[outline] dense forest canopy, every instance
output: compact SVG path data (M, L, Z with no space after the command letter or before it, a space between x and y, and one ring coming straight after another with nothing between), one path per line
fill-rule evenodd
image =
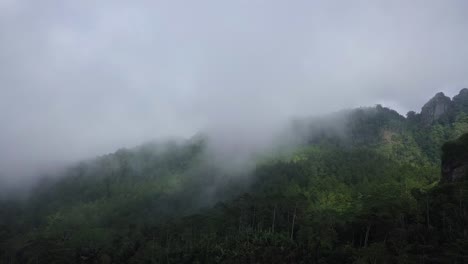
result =
M255 166L247 170L228 170L208 151L210 138L199 135L183 142L148 143L132 149L125 149L72 166L61 173L60 177L44 178L25 199L9 197L0 201L0 263L466 263L468 259L468 181L465 175L468 170L468 90L464 89L452 99L440 93L423 106L421 113L409 112L405 118L392 109L381 106L349 110L318 118L296 120L287 127L270 153L249 157Z

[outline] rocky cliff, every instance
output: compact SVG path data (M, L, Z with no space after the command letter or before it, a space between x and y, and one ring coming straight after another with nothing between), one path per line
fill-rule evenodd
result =
M429 125L437 121L448 121L448 120L453 109L453 103L450 97L446 97L444 93L438 93L427 103L423 107L421 111L421 120L424 125Z
M423 125L428 126L438 122L441 123L450 123L454 121L459 113L464 113L468 114L468 89L464 88L452 99L441 92L437 94L422 107L420 114L416 114L413 112L409 112L407 116L410 119L419 122Z
M453 98L453 103L455 111L459 112L463 112L468 113L468 89L466 88L465 88L461 90L459 94L454 97Z

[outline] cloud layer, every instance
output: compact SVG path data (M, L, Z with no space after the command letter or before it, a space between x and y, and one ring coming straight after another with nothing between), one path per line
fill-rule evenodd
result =
M40 167L64 163L112 151L120 147L136 145L146 140L168 137L188 137L199 131L214 131L228 140L239 140L249 146L263 140L283 122L294 116L314 115L351 107L380 103L394 107L401 111L416 110L435 92L444 91L451 95L468 84L468 16L468 2L462 0L432 1L301 1L242 0L238 1L106 1L0 0L0 178L15 182L33 174Z

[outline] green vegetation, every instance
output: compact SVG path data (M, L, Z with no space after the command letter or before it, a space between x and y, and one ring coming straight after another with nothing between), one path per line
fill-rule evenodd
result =
M394 111L380 106L345 112L339 133L316 120L301 120L293 126L302 142L291 154L262 159L253 170L244 173L227 172L212 162L206 151L207 139L192 140L184 143L148 144L129 150L122 150L70 168L59 178L43 180L26 199L0 201L0 263L464 263L468 261L468 181L440 181L441 145L468 132L467 103L458 95L453 113L445 113L442 122L435 121L428 125L421 114L409 113L406 119ZM459 140L446 144L443 149L443 160L464 159L466 155L466 135Z

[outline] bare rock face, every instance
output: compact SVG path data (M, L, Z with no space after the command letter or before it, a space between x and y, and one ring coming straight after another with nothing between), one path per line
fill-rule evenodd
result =
M440 92L435 95L430 101L423 106L421 113L421 120L423 124L428 125L432 124L437 121L448 118L448 117L451 112L453 108L453 103L450 97L446 97L444 93Z
M468 113L468 89L466 88L465 88L461 90L459 94L454 97L453 100L454 106L457 112L461 112Z
M457 140L446 143L442 148L443 153L442 156L442 182L452 182L457 181L468 180L468 133L462 136Z

